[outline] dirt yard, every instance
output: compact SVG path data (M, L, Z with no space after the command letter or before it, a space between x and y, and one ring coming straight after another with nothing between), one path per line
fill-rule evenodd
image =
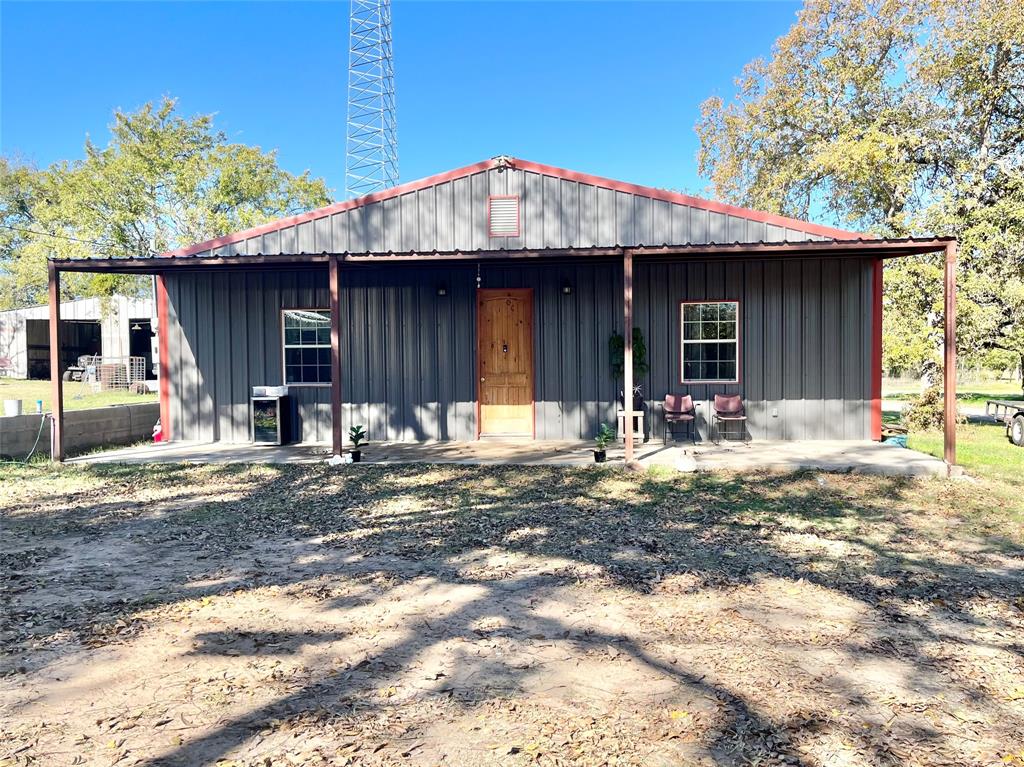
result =
M1024 537L1020 497L981 483L804 474L733 477L629 474L612 469L425 467L106 467L1 469L0 764L197 765L818 765L1024 765Z

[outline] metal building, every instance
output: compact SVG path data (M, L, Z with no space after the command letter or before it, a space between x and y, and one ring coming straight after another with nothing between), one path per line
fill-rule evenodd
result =
M632 354L613 360L609 342L614 333L638 327L646 346L649 369L635 377L647 402L647 429L661 433L661 402L668 393L690 394L697 402L700 438L711 436L710 404L715 394L740 394L749 418L746 427L752 439L879 439L880 429L882 259L942 250L955 259L953 240L872 240L838 229L516 159L500 157L148 259L130 258L50 262L54 279L69 269L156 274L160 333L162 425L173 439L248 441L251 386L289 384L296 440L341 444L349 425L366 424L369 440L473 440L493 435L589 440L601 423L615 424L620 392L631 390Z
M98 298L81 299L62 303L60 313L63 330L61 348L63 369L74 364L82 355L99 355L118 358L137 356L147 359L146 370L155 378L153 346L152 341L156 325L154 300L150 298L139 299L116 295L105 301ZM49 306L44 305L0 312L0 374L16 378L50 379Z

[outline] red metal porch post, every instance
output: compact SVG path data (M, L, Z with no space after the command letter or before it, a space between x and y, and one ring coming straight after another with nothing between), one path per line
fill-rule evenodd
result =
M627 250L623 256L624 318L624 353L623 370L624 378L623 417L624 459L627 464L634 459L633 430L633 358L633 256L632 252Z
M330 318L331 322L331 403L332 425L332 454L340 456L342 452L343 437L340 339L341 331L340 300L340 277L339 260L337 255L331 255L329 261Z
M170 416L170 359L168 317L168 296L164 274L156 274L155 279L158 330L157 328L159 360L159 398L161 433L163 442L171 441L172 436L172 428Z
M882 331L883 317L883 258L875 258L873 269L872 308L872 347L871 412L870 438L875 441L882 441L882 411L881 407L883 335Z
M956 345L956 277L957 241L947 242L945 249L944 307L945 320L944 331L944 459L948 467L956 465Z
M64 462L63 395L60 340L60 273L53 262L48 262L49 325L50 364L51 382L51 460L55 462Z

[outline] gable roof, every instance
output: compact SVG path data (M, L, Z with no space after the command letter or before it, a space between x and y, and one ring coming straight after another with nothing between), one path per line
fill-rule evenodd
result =
M168 252L162 256L179 256L284 252L302 253L479 248L481 236L502 248L597 246L680 245L704 242L773 242L855 238L858 233L661 189L628 183L511 157L500 156L432 176ZM525 232L519 237L490 237L486 231L486 198L498 194L521 194L524 207L532 188L536 232ZM411 199L419 193L427 193L411 215L387 202ZM394 234L403 223L418 228L415 235ZM451 192L446 203L429 193L441 187ZM560 232L554 236L546 219L554 221ZM660 226L654 220L656 206L662 213ZM465 188L461 194L455 191L460 181ZM447 239L439 229L450 227ZM465 182L480 179L472 188ZM384 208L391 208L390 222ZM483 235L476 225L483 222ZM568 185L563 195L560 184Z

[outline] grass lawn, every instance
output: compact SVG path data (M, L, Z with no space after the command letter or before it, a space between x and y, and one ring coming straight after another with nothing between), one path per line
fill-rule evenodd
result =
M978 476L1010 483L1020 483L1024 476L1024 449L1008 442L1003 424L963 424L957 428L957 461L969 472ZM907 447L942 458L943 453L943 435L941 431L910 434Z
M1017 485L989 476L956 481L813 473L726 475L636 474L613 468L428 466L0 466L0 589L0 764L285 765L754 765L1020 765L1024 716L1021 649L1024 644L1024 500Z
M125 391L114 391L92 392L90 388L79 382L65 382L64 387L64 404L66 410L77 410L117 404L129 404L156 401L157 393L139 395ZM44 411L51 409L51 385L49 381L0 378L0 400L11 399L23 399L23 413L35 413L36 401L42 399Z
M960 406L984 407L986 400L992 399L1007 400L1024 400L1024 395L1019 381L998 380L976 383L966 383L958 384L957 391L957 399ZM921 393L920 382L898 382L883 380L883 399L906 400Z

